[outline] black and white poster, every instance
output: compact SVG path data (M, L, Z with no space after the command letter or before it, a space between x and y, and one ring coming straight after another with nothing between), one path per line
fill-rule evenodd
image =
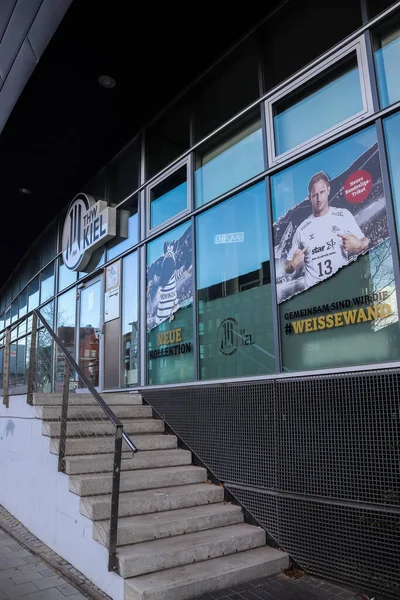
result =
M150 243L148 249L147 290L147 331L150 331L167 320L173 321L178 310L192 304L193 300L193 246L192 225L186 223Z

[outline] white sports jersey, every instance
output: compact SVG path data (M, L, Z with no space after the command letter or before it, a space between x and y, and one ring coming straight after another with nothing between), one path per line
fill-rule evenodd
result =
M171 316L179 307L179 302L177 296L176 283L175 272L174 272L165 286L160 288L159 293L157 310L156 323L159 324L171 317Z
M306 288L329 277L341 267L348 263L348 253L343 249L342 240L337 234L352 234L361 240L364 236L353 215L347 209L330 206L327 215L316 217L312 214L299 225L293 238L292 246L287 259L292 260L295 250L308 248L304 258L305 273L305 284Z

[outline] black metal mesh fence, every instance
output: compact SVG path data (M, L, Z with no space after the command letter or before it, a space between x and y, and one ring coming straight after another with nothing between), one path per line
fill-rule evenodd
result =
M400 403L399 398L400 370L381 371L175 388L143 391L143 396L169 425L250 513L264 526L277 545L287 550L300 566L309 572L370 590L389 598L400 598Z

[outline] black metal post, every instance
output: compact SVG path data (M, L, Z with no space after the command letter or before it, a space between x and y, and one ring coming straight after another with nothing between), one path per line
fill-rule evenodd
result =
M116 571L117 569L116 553L117 549L118 521L119 496L120 484L121 459L122 453L122 445L123 425L117 425L115 432L115 442L113 468L112 490L111 505L111 511L109 537L109 558L108 571Z
M58 472L65 472L65 458L66 442L67 434L68 412L69 386L70 370L70 366L67 360L65 360L64 368L63 381L63 387L62 406L60 428L59 452L58 459Z
M9 408L9 379L10 357L11 331L11 330L9 327L6 331L4 354L3 385L3 405L7 408Z
M37 316L35 312L33 312L32 317L31 342L29 357L29 370L28 375L27 398L27 404L33 404L33 398L35 379L37 375L37 370L36 359L37 355L36 350L37 324Z

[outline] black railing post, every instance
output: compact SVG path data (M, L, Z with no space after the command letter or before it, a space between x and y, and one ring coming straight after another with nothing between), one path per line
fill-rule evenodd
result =
M10 360L10 356L11 334L11 327L6 330L5 344L4 351L4 359L3 367L4 365L3 374L3 405L7 408L9 408L9 382Z
M37 316L36 312L32 312L32 317L31 342L29 357L28 385L27 388L27 404L33 404L33 398L35 379L37 375L37 368L36 361L37 355L36 348L37 326Z
M64 364L63 383L62 406L61 414L60 431L59 449L58 462L58 472L65 472L65 460L66 442L67 434L68 412L69 386L70 370L70 365L66 359Z
M119 497L121 464L123 425L116 425L115 434L115 440L112 484L111 511L109 537L109 558L108 571L116 571L117 567L116 553L117 549L118 522Z

